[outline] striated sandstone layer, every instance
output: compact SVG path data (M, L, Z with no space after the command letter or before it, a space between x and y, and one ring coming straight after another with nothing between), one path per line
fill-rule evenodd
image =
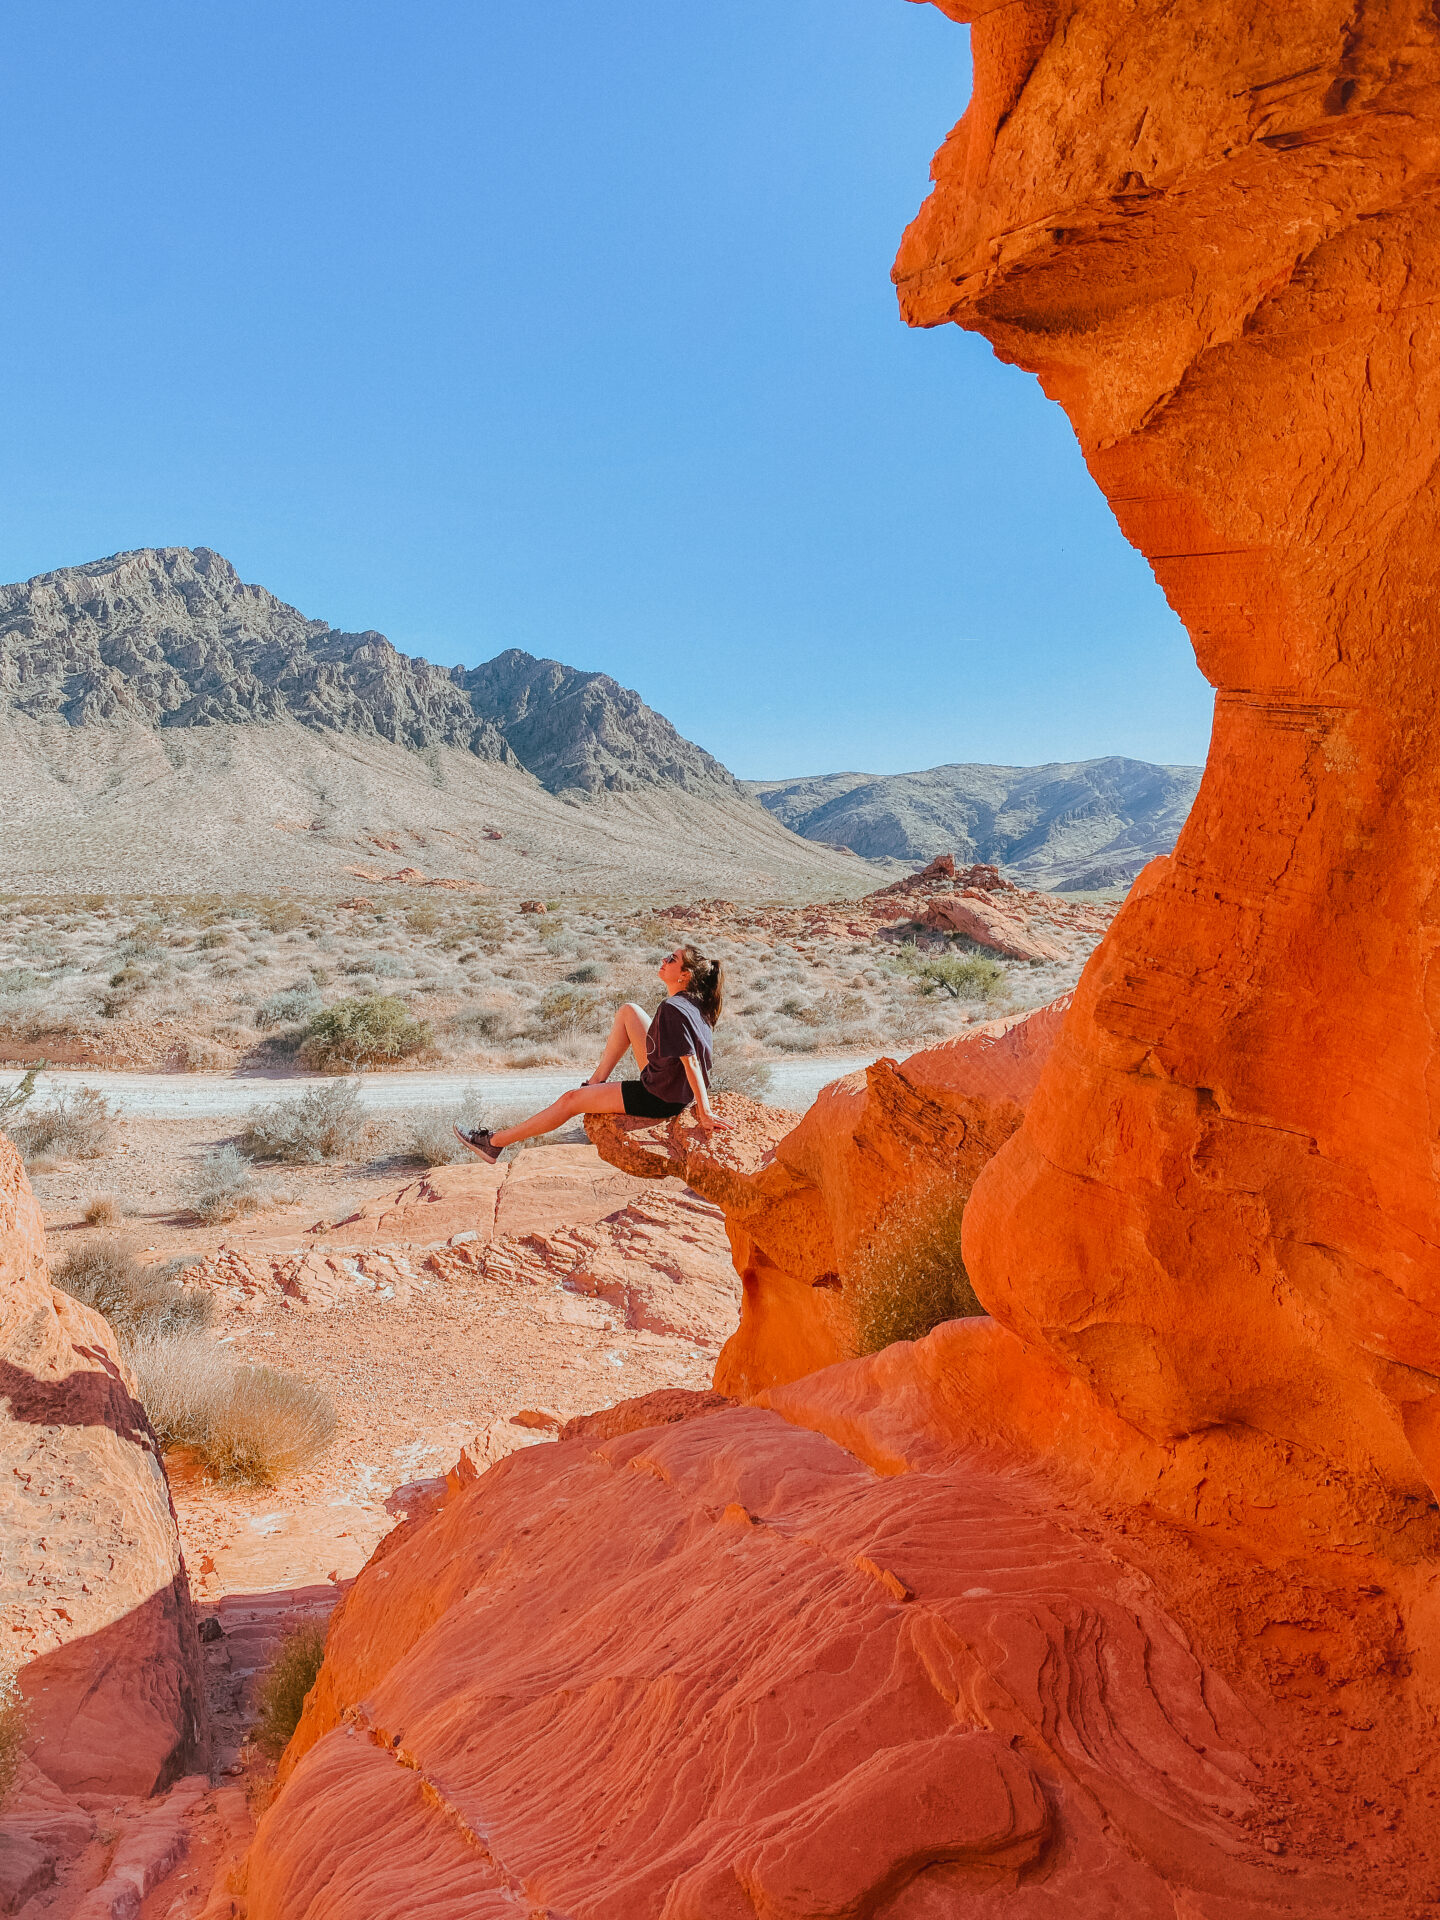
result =
M474 1482L457 1475L439 1512L390 1536L335 1614L323 1667L250 1858L249 1920L482 1919L521 1912L593 1920L951 1920L963 1915L1232 1920L1356 1911L1398 1917L1419 1890L1380 1781L1414 1731L1396 1679L1394 1611L1373 1599L1346 1615L1318 1578L1292 1598L1305 1648L1345 1649L1363 1670L1337 1718L1328 1699L1277 1703L1193 1644L1197 1619L1231 1652L1240 1620L1274 1585L1258 1568L1192 1584L1183 1613L1162 1593L1163 1555L1056 1501L1052 1487L1003 1456L938 1450L897 1480L880 1475L826 1438L757 1408L709 1409L698 1395L689 1417L631 1432L623 1424L511 1457ZM1351 1823L1366 1849L1351 1859L1336 1828L1352 1796L1375 1803Z
M1029 1015L998 1020L897 1063L887 1058L830 1084L803 1118L728 1094L715 1104L735 1130L706 1137L686 1118L652 1125L599 1114L586 1117L587 1130L608 1162L641 1177L675 1177L723 1209L736 1270L744 1283L740 1325L723 1350L715 1375L716 1388L741 1400L843 1358L851 1351L850 1325L843 1301L842 1271L857 1245L899 1197L938 1182L968 1192L984 1166L1016 1129L1069 1006L1068 996Z
M1045 1346L1146 1435L1167 1440L1223 1425L1293 1443L1313 1475L1342 1474L1365 1496L1427 1503L1440 1481L1440 1181L1436 1145L1440 775L1434 618L1440 506L1434 463L1440 420L1440 24L1426 5L1181 0L1161 10L1084 1L994 7L945 0L944 12L974 22L975 98L934 163L935 190L906 236L895 271L906 319L978 329L1066 408L1095 479L1186 625L1217 696L1212 747L1197 801L1173 855L1146 869L1093 961L1022 1128L978 1182L966 1226L967 1259L981 1299L1025 1340Z
M206 1758L198 1640L169 1492L152 1433L104 1319L48 1284L41 1219L17 1152L0 1134L0 1605L6 1628L5 1661L17 1663L29 1707L29 1751L47 1777L68 1792L147 1794L168 1786Z

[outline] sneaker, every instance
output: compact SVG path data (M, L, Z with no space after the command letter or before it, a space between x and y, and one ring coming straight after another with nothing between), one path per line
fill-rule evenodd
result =
M452 1129L458 1141L476 1155L491 1164L498 1164L502 1152L492 1144L491 1129L481 1128L470 1131L463 1130L457 1125Z

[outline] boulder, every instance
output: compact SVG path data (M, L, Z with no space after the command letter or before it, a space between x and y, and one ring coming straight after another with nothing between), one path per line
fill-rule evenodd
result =
M164 1789L208 1758L197 1634L169 1491L153 1434L106 1321L48 1283L42 1221L18 1154L0 1134L0 1534L0 1607L28 1706L29 1752L46 1777L69 1793L150 1794Z

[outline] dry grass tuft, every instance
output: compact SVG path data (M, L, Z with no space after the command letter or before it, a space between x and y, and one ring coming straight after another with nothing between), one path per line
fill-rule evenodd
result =
M27 1708L14 1671L8 1668L0 1668L0 1810L4 1806L14 1785L27 1728Z
M211 1323L215 1303L206 1292L187 1288L155 1269L142 1265L129 1242L113 1234L102 1234L65 1253L51 1268L52 1284L103 1315L123 1343L150 1337L166 1337L195 1332Z
M192 1448L219 1479L264 1486L310 1465L333 1443L337 1424L334 1406L325 1392L275 1369L238 1364L228 1350L199 1335L177 1338L149 1338L134 1342L127 1353L137 1377L141 1399L162 1446Z
M252 1737L256 1746L272 1761L278 1761L298 1726L307 1694L314 1685L323 1660L326 1636L324 1626L306 1621L287 1633L256 1691L258 1718Z
M269 1196L266 1187L256 1180L252 1166L246 1156L233 1146L222 1146L208 1153L193 1170L186 1197L189 1210L208 1225L225 1223L263 1208Z
M898 1341L917 1340L945 1321L985 1313L973 1291L960 1252L965 1199L949 1187L939 1183L893 1205L871 1237L853 1256L843 1282L844 1298L853 1323L856 1351L870 1354Z
M112 1195L95 1195L87 1202L82 1218L87 1226L98 1228L113 1228L119 1226L122 1216L122 1210L119 1201Z

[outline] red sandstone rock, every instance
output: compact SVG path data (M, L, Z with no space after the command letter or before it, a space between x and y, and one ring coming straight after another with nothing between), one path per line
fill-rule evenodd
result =
M1015 1131L1070 1001L1067 997L1031 1014L996 1021L897 1063L886 1059L826 1087L803 1120L733 1095L718 1096L717 1110L735 1123L734 1131L708 1136L685 1118L652 1126L608 1116L587 1116L587 1130L606 1159L632 1173L677 1177L724 1210L734 1261L744 1285L740 1327L726 1345L714 1377L717 1389L741 1399L847 1356L852 1346L843 1296L832 1285L859 1242L893 1201L911 1188L945 1179L967 1192L986 1162Z
M1317 1467L1425 1504L1440 1486L1440 1183L1434 1155L1436 834L1440 805L1433 624L1437 508L1430 474L1440 417L1440 338L1417 320L1440 290L1440 28L1417 6L1179 1L1156 16L1100 4L972 6L949 0L951 17L974 19L975 98L935 161L935 191L905 238L895 272L906 318L978 329L1066 407L1094 476L1188 628L1217 697L1213 746L1198 799L1173 855L1146 869L1092 964L1022 1131L979 1181L966 1224L967 1261L982 1299L1024 1337L1049 1349L1148 1435L1173 1438L1220 1424L1283 1437L1311 1451Z
M1287 1825L1284 1862L1265 1851L1266 1818L1288 1808L1290 1743L1316 1746L1338 1808L1365 1743L1320 1749L1303 1701L1284 1712L1243 1699L1159 1597L1144 1553L1087 1515L1072 1525L1040 1481L976 1452L894 1478L880 1477L825 1439L748 1408L622 1435L534 1448L453 1492L433 1518L392 1535L335 1614L324 1667L249 1860L250 1920L473 1919L534 1910L591 1920L946 1916L993 1912L1019 1916L1402 1913L1405 1889L1384 1883L1400 1844L1336 1877L1311 1863L1308 1836ZM1377 1712L1394 1675L1365 1687L1366 1712Z
M0 1134L0 1499L0 1605L6 1628L5 1660L17 1662L30 1709L29 1752L48 1778L68 1792L149 1793L169 1785L207 1755L196 1631L166 1480L150 1430L108 1326L96 1313L50 1287L45 1266L43 1225L19 1157Z
M1035 933L1024 916L1007 910L978 889L967 889L950 896L932 900L924 911L923 924L929 930L960 933L1008 957L1032 962L1063 961L1068 957L1062 946Z

